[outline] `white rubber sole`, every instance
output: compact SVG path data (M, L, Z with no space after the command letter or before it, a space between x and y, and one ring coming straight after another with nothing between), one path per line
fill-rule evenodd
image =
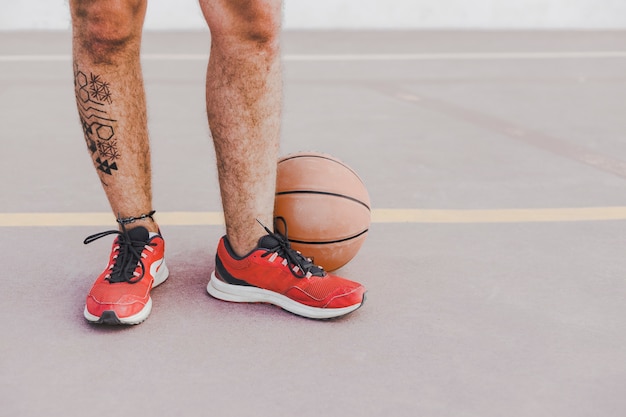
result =
M84 316L89 322L101 324L109 324L134 325L139 324L146 320L151 313L152 305L152 300L150 296L148 301L142 310L135 315L123 318L119 318L113 310L103 312L102 316L99 317L89 313L86 305L84 311ZM164 260L156 273L152 287L152 289L163 283L169 277L169 271Z
M275 305L294 314L308 318L315 319L329 319L339 317L350 313L356 310L361 306L363 302L348 307L340 308L318 308L304 305L278 293L256 287L229 284L216 277L214 271L207 286L207 292L215 298L225 301L247 303L267 303Z

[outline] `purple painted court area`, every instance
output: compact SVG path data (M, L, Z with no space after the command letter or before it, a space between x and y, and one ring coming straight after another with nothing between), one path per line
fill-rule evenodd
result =
M103 239L85 247L83 238L109 227L0 226L2 285L0 300L0 416L313 416L622 417L626 411L626 333L626 221L513 221L491 223L385 222L373 222L368 238L356 258L338 272L364 284L369 290L365 307L335 322L302 319L267 305L237 305L211 299L204 290L214 266L214 253L224 226L163 226L170 279L153 292L154 309L147 322L123 329L88 325L82 316L86 293L106 262L110 243ZM498 32L285 32L285 90L283 154L309 149L337 156L357 171L367 185L374 209L493 210L626 206L626 117L626 32ZM85 147L75 105L69 34L65 33L0 33L1 218L10 213L92 213L109 210ZM155 210L159 213L220 211L213 152L205 119L203 82L208 48L207 33L146 33L144 67L153 151Z

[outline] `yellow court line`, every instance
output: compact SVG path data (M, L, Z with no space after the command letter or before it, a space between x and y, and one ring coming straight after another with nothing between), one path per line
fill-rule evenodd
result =
M451 210L443 209L372 209L372 223L515 223L538 222L570 222L585 221L626 220L626 207L585 207L581 208L557 208L511 209ZM88 213L80 212L66 213L0 213L0 227L55 227L78 226L111 226L115 224L115 218L111 213L97 212ZM160 212L155 216L160 225L177 226L215 226L224 224L223 214L219 212Z
M93 212L89 213L81 212L70 213L67 212L63 213L0 213L0 227L48 227L55 226L59 227L64 226L111 226L115 224L115 218L111 213L101 212ZM187 225L224 225L223 214L220 212L159 212L156 217L160 225L186 226Z
M417 209L378 209L372 211L372 222L377 223L514 223L537 222L562 222L585 221L620 220L626 219L626 207L586 207L584 208L547 208L525 209L487 209L465 210Z

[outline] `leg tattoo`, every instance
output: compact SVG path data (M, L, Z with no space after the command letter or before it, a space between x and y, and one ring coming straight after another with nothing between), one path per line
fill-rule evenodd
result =
M98 170L108 175L119 169L116 162L120 155L117 148L117 139L115 135L115 120L110 118L106 110L106 105L112 103L112 96L109 84L98 75L91 73L87 74L83 72L75 64L74 73L74 83L79 115L83 130L86 143Z

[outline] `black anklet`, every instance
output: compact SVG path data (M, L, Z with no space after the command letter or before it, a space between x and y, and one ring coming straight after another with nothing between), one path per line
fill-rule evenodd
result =
M143 214L137 217L132 217L124 218L118 217L116 220L119 224L124 225L130 224L136 222L134 221L143 220L150 218L153 222L154 220L153 215L155 214L155 210L153 210L146 214Z

